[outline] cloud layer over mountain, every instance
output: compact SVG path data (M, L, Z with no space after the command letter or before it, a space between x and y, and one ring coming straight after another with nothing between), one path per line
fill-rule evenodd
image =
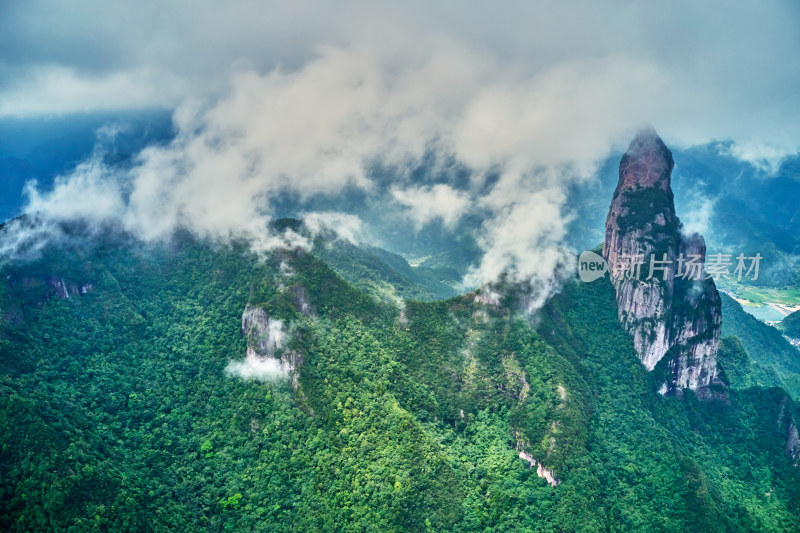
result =
M800 148L796 88L800 83L800 63L782 60L798 51L799 8L791 2L772 2L749 8L720 2L656 5L626 2L512 3L482 7L460 3L396 3L244 2L201 2L186 8L147 2L114 7L95 1L69 5L48 1L4 7L0 25L9 51L0 65L0 115L19 116L108 108L174 107L177 136L170 145L145 149L131 170L119 171L92 159L58 182L52 193L30 189L30 208L50 218L117 218L145 239L161 238L180 225L212 239L246 236L267 248L279 242L265 230L276 196L334 197L346 189L373 193L378 186L369 169L378 164L395 174L386 200L406 212L412 228L436 221L453 228L465 215L478 214L484 221L478 240L485 258L468 277L470 284L490 280L511 266L522 277L548 281L565 255L560 245L570 211L565 188L591 178L597 164L645 122L654 124L668 143L688 145L724 138L734 139L738 156L766 166ZM432 184L417 184L409 171L431 152L456 161L470 171L468 178Z

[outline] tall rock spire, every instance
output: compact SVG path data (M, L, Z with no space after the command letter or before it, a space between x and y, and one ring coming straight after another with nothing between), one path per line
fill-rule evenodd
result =
M636 135L620 162L618 183L606 221L606 235L603 251L616 292L619 320L633 337L635 348L643 364L651 371L658 366L667 370L667 377L659 392L680 394L683 388L703 389L718 380L717 352L719 344L721 317L719 294L712 279L707 279L702 267L705 257L705 242L699 234L683 235L681 224L675 213L671 184L672 154L654 130L645 128Z

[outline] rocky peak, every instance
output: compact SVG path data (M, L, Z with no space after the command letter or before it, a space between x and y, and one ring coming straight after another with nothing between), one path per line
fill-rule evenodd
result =
M634 345L643 364L651 371L667 356L668 376L659 392L680 394L683 387L698 390L718 381L717 355L721 322L720 299L713 280L707 278L701 267L705 257L705 242L700 234L684 235L681 224L675 213L671 182L673 159L671 153L653 129L644 129L636 135L620 162L619 179L606 222L606 236L603 251L615 290L620 321L633 337ZM698 266L696 271L687 271L687 261L691 258Z
M657 187L665 191L670 189L671 172L674 165L671 153L653 128L644 128L638 133L630 144L620 163L620 189L624 189L640 187Z

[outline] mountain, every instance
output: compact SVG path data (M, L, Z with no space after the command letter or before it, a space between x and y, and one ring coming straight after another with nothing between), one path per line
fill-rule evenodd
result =
M664 379L642 365L631 336L618 319L615 286L605 278L589 284L571 280L534 316L517 313L525 294L509 285L489 299L480 292L430 302L389 300L354 287L313 253L339 244L325 239L310 250L283 248L259 257L242 242L220 247L179 233L168 243L145 244L115 229L89 239L75 237L50 244L37 257L0 266L0 528L10 531L75 530L334 531L548 531L559 530L738 531L791 531L800 528L800 473L798 469L797 410L786 392L749 371L750 355L738 340L722 341L719 357L728 386L724 398L703 399L688 388L681 399L656 394ZM376 263L372 255L346 252L383 283L400 277Z
M796 311L781 321L780 325L783 332L786 336L792 339L800 339L800 311Z
M745 351L753 369L753 373L761 375L763 379L753 379L758 386L780 386L789 392L797 402L800 398L800 350L790 344L775 328L760 321L745 311L739 303L726 294L721 294L723 315L722 332L723 337L735 337ZM722 360L723 368L726 361Z
M759 252L763 258L758 278L749 276L744 285L780 289L796 287L800 282L797 258L800 251L795 230L800 214L796 207L800 201L799 156L789 157L774 171L737 158L734 154L735 146L730 142L713 142L688 148L670 147L675 164L671 176L671 187L674 194L676 212L687 226L702 232L710 253L745 254L749 257ZM620 154L611 154L597 169L597 180L572 187L568 203L576 214L569 227L568 242L576 250L590 250L604 239L602 226L608 212L607 197L618 183ZM738 293L740 287L734 285L725 288Z
M618 183L607 218L604 251L613 276L588 283L570 278L541 309L530 308L531 287L504 279L470 293L459 293L448 249L413 266L393 252L348 241L327 230L314 234L299 220L276 219L271 230L305 236L308 248L285 246L256 255L245 241L216 245L179 231L169 241L147 244L113 226L87 233L79 222L63 224L61 235L30 257L0 261L0 529L11 531L107 530L244 531L795 531L800 529L800 441L796 400L800 395L800 352L773 328L746 314L735 300L717 292L713 280L675 280L678 258L705 254L702 236L683 234L671 191L672 154L653 131L639 133L620 162ZM626 256L656 253L669 277L641 265L641 280L622 272ZM24 217L0 228L0 236L37 221Z
M669 369L660 392L681 394L682 389L705 390L712 384L719 384L717 362L721 323L720 300L713 279L708 279L702 266L705 260L705 242L699 234L683 235L681 222L676 215L670 182L673 165L672 154L653 130L642 130L634 139L619 164L619 180L606 221L606 235L603 251L615 290L620 322L633 337L638 356L649 371L664 360Z

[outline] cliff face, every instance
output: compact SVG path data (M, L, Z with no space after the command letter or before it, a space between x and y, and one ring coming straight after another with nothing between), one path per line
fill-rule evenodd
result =
M303 358L301 354L293 350L285 349L286 339L286 329L283 321L270 317L263 308L247 304L243 313L241 333L247 340L247 353L244 367L249 366L249 371L244 372L249 376L258 379L274 379L288 375L294 388L298 388L298 380L297 371L303 363Z
M603 251L615 290L620 321L633 337L635 348L643 364L651 371L665 356L669 356L668 375L659 393L679 393L682 388L701 389L718 380L717 354L721 322L720 299L713 280L707 278L701 267L705 257L705 242L699 234L684 235L675 211L670 183L673 161L671 153L653 130L644 130L635 137L620 162L618 183L606 221L606 233Z

